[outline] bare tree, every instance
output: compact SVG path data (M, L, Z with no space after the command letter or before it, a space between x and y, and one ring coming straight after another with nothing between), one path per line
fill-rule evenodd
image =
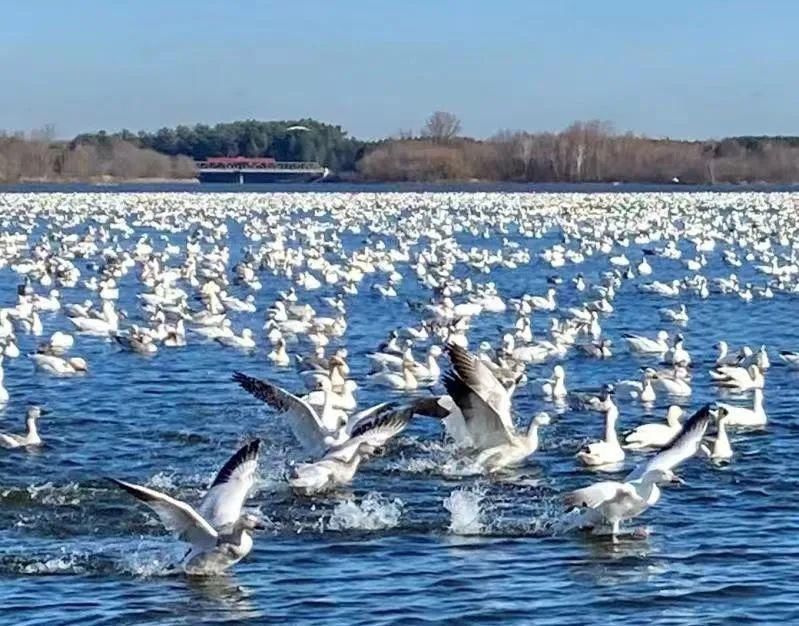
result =
M461 129L461 123L457 116L451 113L442 111L436 111L428 118L422 131L422 135L429 138L438 143L445 143L451 140L457 136Z

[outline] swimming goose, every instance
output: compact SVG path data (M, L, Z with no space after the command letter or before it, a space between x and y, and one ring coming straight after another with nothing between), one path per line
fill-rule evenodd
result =
M397 390L413 390L418 388L418 381L413 372L415 363L411 360L403 359L400 373L391 372L386 370L369 375L369 380L382 385L390 387Z
M674 364L681 363L687 365L691 365L691 359L690 355L684 346L684 336L679 332L675 337L672 348L665 353L664 360L667 363Z
M677 405L673 405L668 408L666 419L667 424L657 423L645 424L623 434L624 448L631 450L639 450L649 448L661 448L667 445L680 431L682 427L680 421L684 411Z
M726 410L722 407L706 404L697 411L685 422L677 435L661 450L656 454L638 465L625 477L625 482L639 479L652 469L674 470L677 466L697 453L711 421L718 419L726 414Z
M721 339L715 346L719 352L716 358L715 363L716 366L736 365L740 363L740 357L729 353L729 348L727 342Z
M687 377L687 369L684 364L679 363L674 366L673 371L663 371L655 372L654 379L658 386L664 390L668 395L680 397L686 397L692 395L692 389Z
M586 355L594 358L603 359L611 358L612 354L610 349L611 341L607 339L604 339L596 343L584 343L576 344L577 348Z
M763 392L762 388L753 388L753 403L752 409L725 403L718 403L719 406L724 408L726 412L726 425L740 427L757 428L761 428L765 426L767 422L767 417L763 403Z
M653 385L653 381L656 375L656 371L651 368L645 368L642 373L641 381L629 380L620 381L614 385L617 397L629 397L633 399L637 399L644 403L649 404L653 403L657 397Z
M55 331L48 341L48 346L51 352L55 354L60 354L69 349L74 345L74 338L69 334L59 331Z
M81 357L63 357L45 352L38 352L29 355L36 368L45 372L59 376L69 376L84 373L88 371L88 365L85 359Z
M560 365L556 365L553 369L553 374L552 378L543 384L541 390L545 398L552 400L557 400L565 398L568 394L565 384L565 369Z
M677 310L666 308L661 308L659 311L661 318L666 321L671 321L677 323L683 323L687 322L689 318L685 304L681 304Z
M20 435L4 433L0 433L0 447L8 449L41 445L42 442L37 429L37 423L40 417L46 413L37 406L31 406L27 409L26 416L26 435Z
M731 366L721 366L709 371L711 377L715 383L721 386L737 389L741 391L746 391L752 389L763 389L765 381L763 374L758 365L754 363L747 368Z
M799 369L799 351L780 351L779 354L780 359L784 362L790 367L795 369Z
M728 421L728 416L723 414L716 420L717 428L717 434L712 447L702 444L701 450L707 457L716 462L725 462L730 460L733 456L733 452L726 428Z
M192 575L215 575L234 565L249 554L253 546L251 531L264 529L263 523L256 517L250 514L242 514L242 507L254 483L258 461L260 440L255 439L238 450L221 469L196 509L187 503L150 488L112 478L109 480L145 504L156 513L165 527L176 534L177 538L192 545L179 564L185 572Z
M252 330L246 327L242 332L241 336L237 336L231 332L230 334L224 334L215 338L215 341L225 346L232 347L244 350L252 350L256 348L256 343L254 339Z
M625 454L619 443L616 431L616 424L619 414L618 409L613 401L614 389L609 385L604 388L598 409L605 413L605 436L604 440L587 444L576 455L577 459L585 465L595 467L617 464L624 460Z
M267 356L267 358L279 367L286 367L290 365L291 360L286 348L286 341L280 336L275 347Z
M657 332L657 338L654 340L647 337L630 333L623 333L622 336L627 343L631 351L644 354L661 354L666 352L669 348L668 343L668 334L664 329Z

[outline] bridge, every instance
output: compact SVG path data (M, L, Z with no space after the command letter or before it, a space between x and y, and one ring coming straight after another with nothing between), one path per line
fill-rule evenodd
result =
M308 182L325 178L329 172L327 168L315 162L279 162L271 158L217 157L201 161L194 162L199 182L235 183L239 184L252 183L289 182Z

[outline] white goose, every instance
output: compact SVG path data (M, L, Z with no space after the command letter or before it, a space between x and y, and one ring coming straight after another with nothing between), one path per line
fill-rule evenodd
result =
M724 408L726 412L726 425L738 427L755 428L763 428L767 423L767 417L763 403L763 390L760 388L754 388L753 393L753 404L752 408L743 407L719 402L719 406Z
M568 394L565 384L565 369L560 365L556 365L553 369L553 375L551 379L543 383L541 390L544 397L550 400L559 400L565 398Z
M610 525L614 540L619 533L621 522L636 517L658 502L661 494L658 483L682 482L672 471L680 464L698 452L711 419L721 414L723 410L713 410L706 404L686 422L681 431L670 444L653 457L636 467L622 482L612 481L603 481L567 494L565 501L567 507L582 510L577 526L597 529L604 525Z
M730 460L733 456L733 452L726 428L728 421L727 413L721 413L717 421L717 434L715 439L711 448L702 443L702 452L713 461L718 462L725 462Z
M88 365L85 359L81 357L70 357L66 358L54 354L44 353L34 353L29 355L36 368L53 375L62 376L69 376L88 372Z
M331 394L326 391L323 408L319 412L307 401L271 383L248 376L240 372L234 372L232 379L246 391L287 417L289 426L296 439L308 454L318 457L331 447L344 443L349 436L342 430L343 425L340 412L332 406Z
M619 414L618 409L612 399L614 392L611 386L606 386L603 392L598 409L605 413L605 436L604 440L587 444L576 455L579 461L588 466L595 467L614 465L624 461L625 453L619 442L616 430L616 424Z
M642 425L628 432L623 435L624 447L630 450L639 450L649 448L661 448L667 445L680 431L682 427L680 420L684 412L678 405L671 405L667 411L666 424L658 423L651 423Z
M8 449L41 445L42 441L38 433L37 424L38 420L45 412L41 410L39 406L32 406L27 409L25 423L26 421L26 433L22 435L4 433L0 433L0 447Z
M157 514L164 526L175 534L177 538L191 545L190 549L181 561L181 567L190 575L215 575L234 565L249 554L253 546L251 531L263 529L263 523L256 517L250 514L242 514L242 507L254 483L258 460L260 440L256 439L239 449L223 466L196 509L187 503L150 488L111 478L112 482L144 503Z
M710 376L718 385L743 391L754 389L763 389L765 383L765 379L761 370L758 365L753 363L748 368L731 366L726 366L718 367L710 371Z
M643 354L662 354L667 352L669 348L668 341L668 333L664 330L659 330L655 340L644 336L628 333L624 333L622 337L628 345L631 351Z

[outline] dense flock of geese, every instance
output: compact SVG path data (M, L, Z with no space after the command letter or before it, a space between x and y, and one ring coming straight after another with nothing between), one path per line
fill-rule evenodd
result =
M777 194L561 194L318 194L176 194L0 195L0 266L19 277L15 304L0 309L0 402L10 400L3 382L2 359L28 358L37 370L55 376L91 376L91 363L73 352L76 335L144 355L206 341L241 351L261 351L272 368L297 372L291 390L237 370L231 377L243 390L268 405L269 420L282 420L299 444L288 482L291 488L309 498L351 483L360 467L379 451L384 453L416 417L440 422L452 449L476 474L495 475L526 463L535 454L552 416L575 409L596 411L604 417L603 437L574 450L574 462L601 472L618 472L632 455L637 462L624 478L595 482L563 496L576 527L619 536L620 525L658 504L662 486L679 481L676 468L698 454L720 463L733 459L729 429L763 429L767 423L763 397L770 356L765 346L735 350L722 341L708 382L752 396L748 406L718 402L699 407L686 417L683 411L705 366L693 363L685 335L692 301L712 297L736 298L743 302L799 291L796 226L790 197ZM243 508L256 480L261 441L249 440L224 464L202 500L195 506L154 489L116 478L112 482L151 508L169 530L191 546L181 565L190 573L219 572L248 555L261 520ZM418 323L391 328L384 342L362 355L347 352L348 308L355 299L396 299L396 307L411 311ZM624 334L618 346L603 333L603 319L613 315L615 295L622 289L638 290L644 298L662 298L661 330ZM568 368L573 359L591 359L598 369L619 350L635 353L647 365L628 380L612 380L596 391L569 391ZM619 404L648 406L666 400L665 419L618 433ZM28 408L23 434L0 433L0 447L19 450L42 444L40 407ZM546 276L546 290L503 294L490 277L495 270ZM528 420L514 415L514 393L523 388L543 409ZM288 288L269 295L271 306L258 312L255 296L268 276L284 281ZM130 275L136 287L137 311L119 309L120 285ZM361 407L356 398L362 388L385 388L385 402ZM471 332L479 319L493 318L497 334L476 342ZM64 329L44 337L42 316L68 319ZM34 353L21 355L18 338L22 333L41 337ZM603 258L596 276L573 272L588 258ZM372 372L354 379L349 367L354 358L369 362ZM243 251L231 253L231 228L242 229ZM664 266L681 267L682 279L658 280ZM786 366L799 368L799 351L778 354ZM527 378L534 364L552 369L547 379ZM560 306L565 292L576 294L579 306ZM92 297L78 302L77 290Z

